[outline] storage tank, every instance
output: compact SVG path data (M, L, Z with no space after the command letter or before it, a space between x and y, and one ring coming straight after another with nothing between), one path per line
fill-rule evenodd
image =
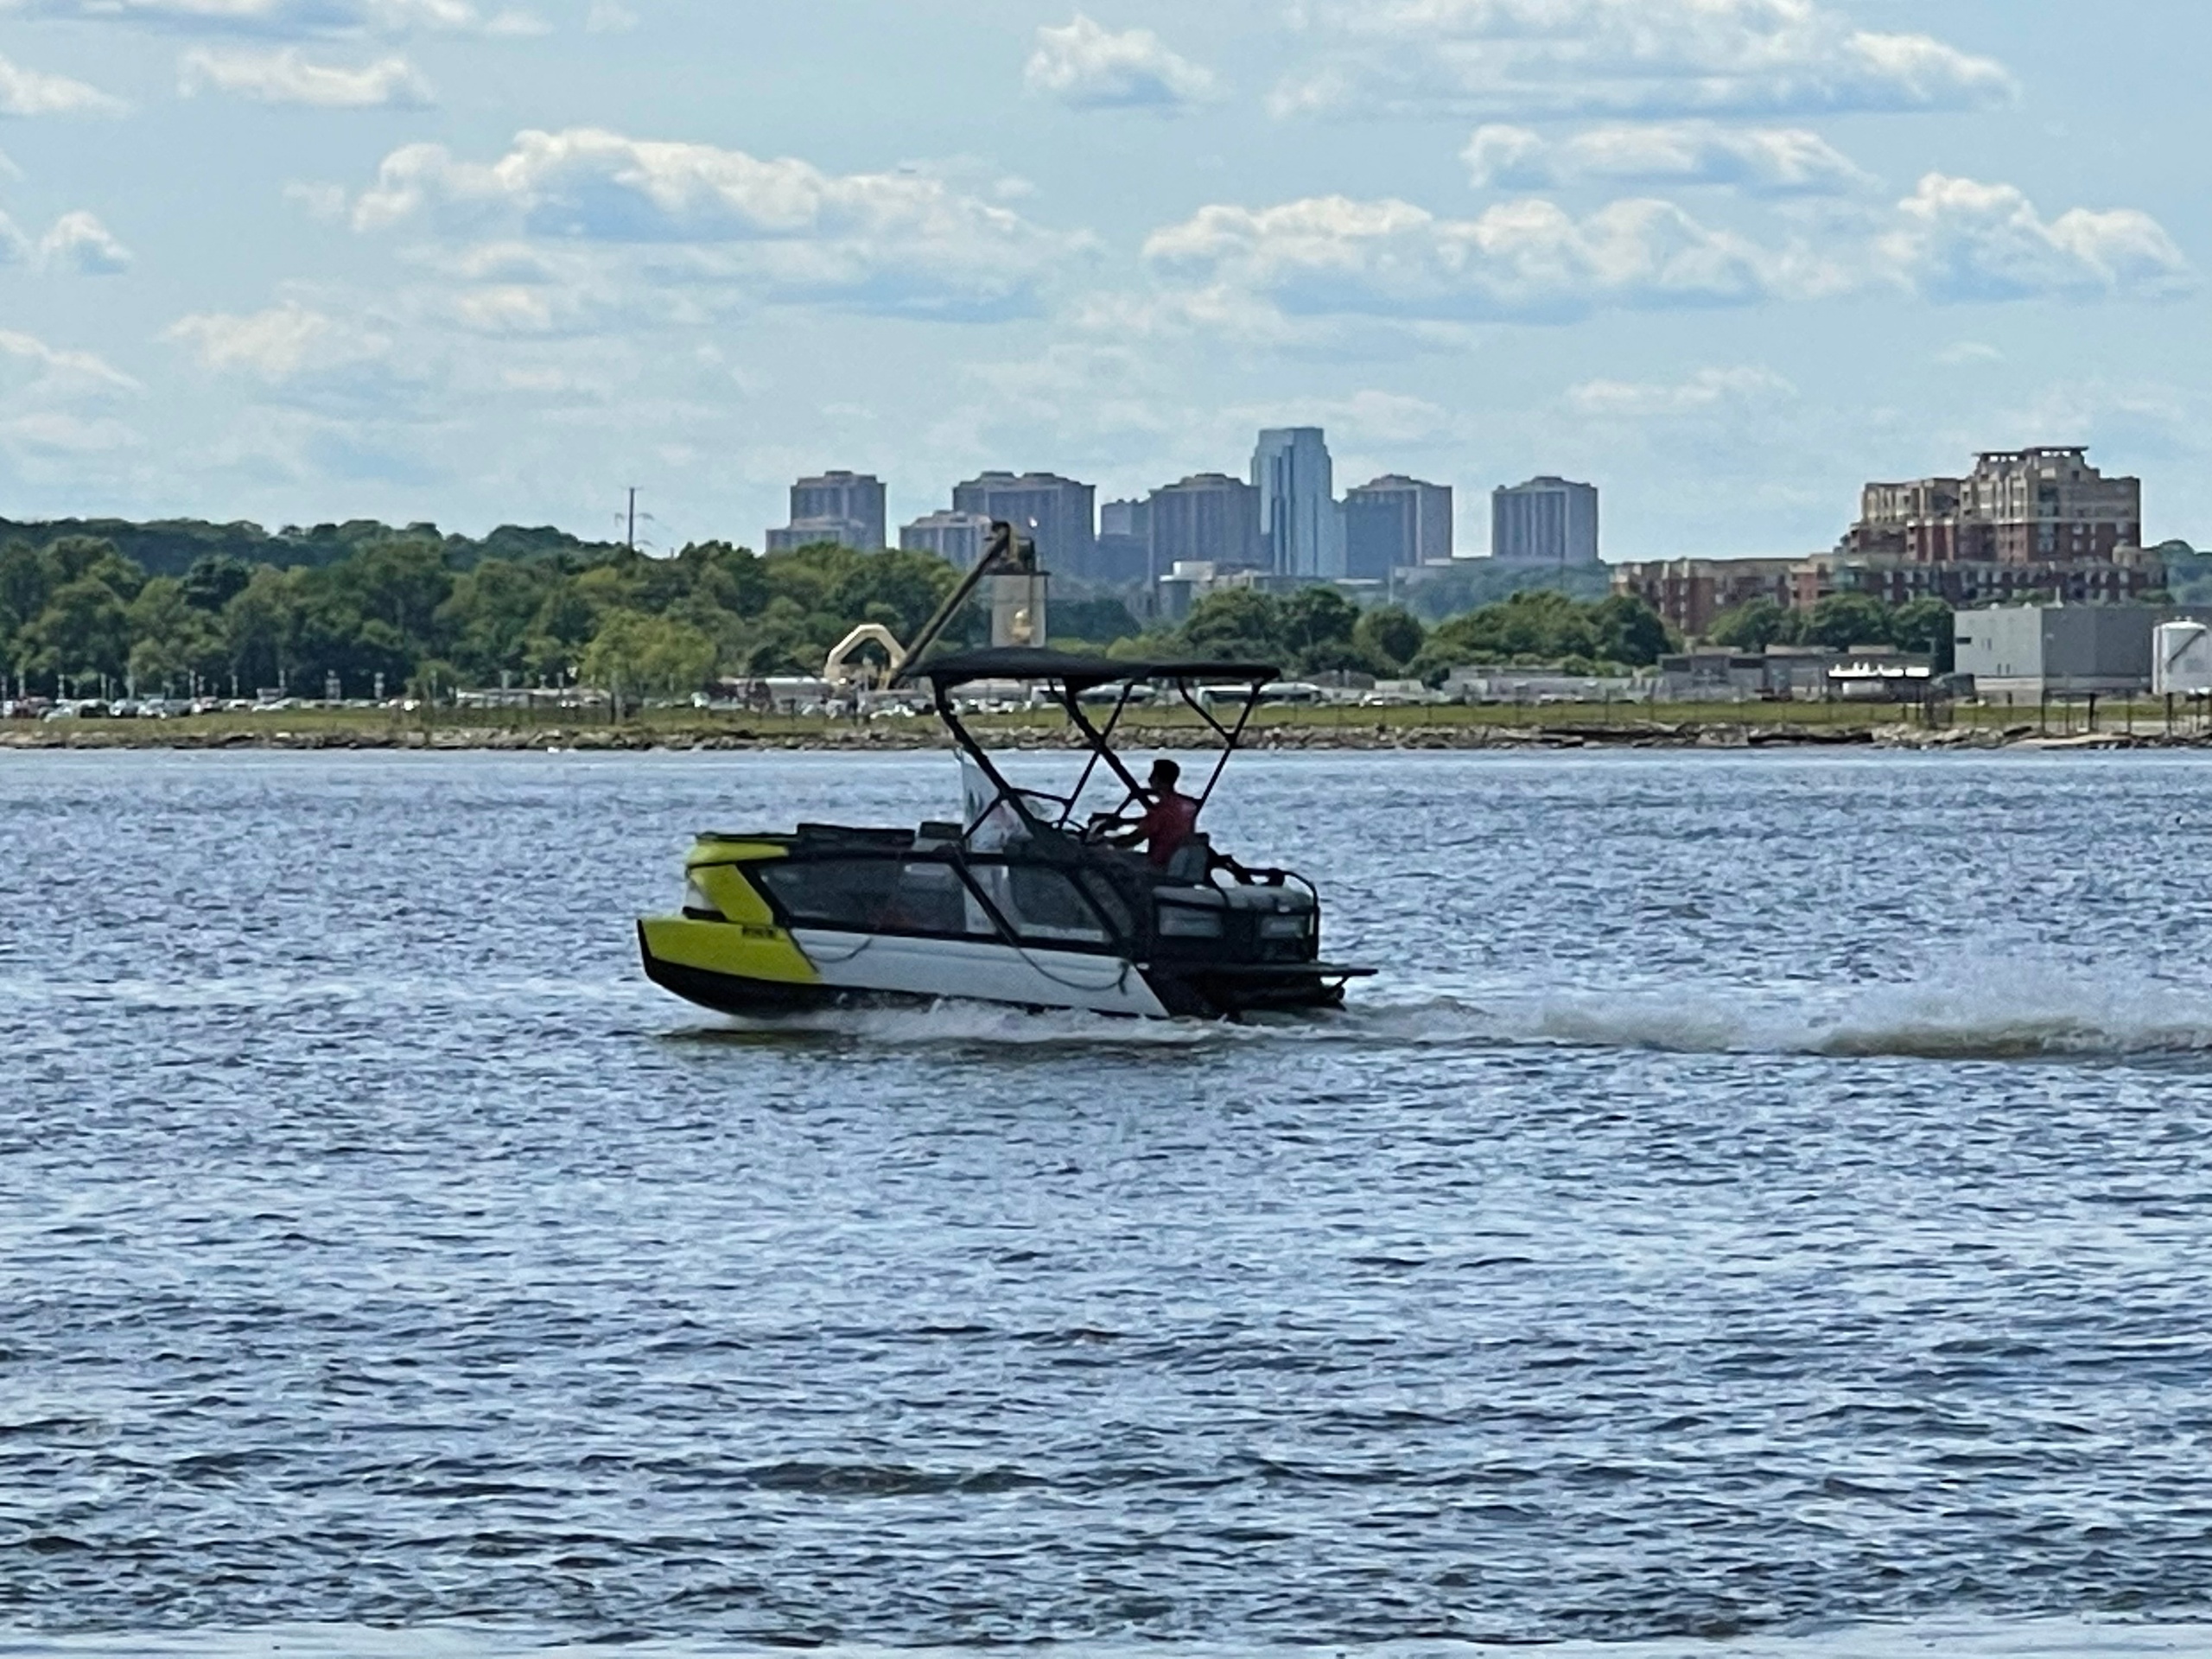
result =
M2176 621L2159 625L2153 632L2153 694L2202 696L2212 693L2212 626L2199 621Z

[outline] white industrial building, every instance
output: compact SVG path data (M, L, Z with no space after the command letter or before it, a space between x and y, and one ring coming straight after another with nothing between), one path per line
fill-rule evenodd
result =
M2145 695L2154 687L2154 632L2170 621L2212 621L2212 612L2141 605L2029 605L1958 612L1955 620L1955 671L1973 677L1976 695L1985 701L2039 701L2045 697Z

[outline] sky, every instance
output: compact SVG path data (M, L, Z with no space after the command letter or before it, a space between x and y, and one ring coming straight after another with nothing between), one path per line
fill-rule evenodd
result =
M1340 490L1390 471L1454 486L1460 553L1486 550L1490 489L1546 472L1599 485L1608 558L1800 554L1833 544L1866 480L1965 471L1979 449L2069 442L2145 482L2147 537L2212 541L2212 222L2206 212L2212 8L2170 0L0 0L0 517L188 516L280 525L368 518L477 532L509 522L609 536L634 485L656 548L714 537L758 546L798 474L845 467L885 478L894 523L949 505L951 484L985 467L1059 471L1097 484L1102 502L1206 470L1245 474L1259 427L1325 425Z

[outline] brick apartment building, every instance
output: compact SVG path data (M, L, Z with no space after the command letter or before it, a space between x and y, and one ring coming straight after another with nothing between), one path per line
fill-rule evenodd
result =
M1616 566L1613 591L1642 598L1686 637L1702 637L1724 613L1760 598L1802 610L1834 594L1861 594L1893 605L1932 596L1958 608L2049 597L2075 603L2126 602L2164 585L2163 563L2143 549L2140 480L2104 477L2078 446L1983 452L1967 476L1867 484L1862 493L1860 516L1834 551L1796 559L1678 559Z

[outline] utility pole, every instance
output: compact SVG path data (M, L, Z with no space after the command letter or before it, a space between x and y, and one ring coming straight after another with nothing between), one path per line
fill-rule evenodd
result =
M636 550L637 501L639 492L638 486L630 486L628 490L627 525L626 536L626 546L630 552L634 553Z

